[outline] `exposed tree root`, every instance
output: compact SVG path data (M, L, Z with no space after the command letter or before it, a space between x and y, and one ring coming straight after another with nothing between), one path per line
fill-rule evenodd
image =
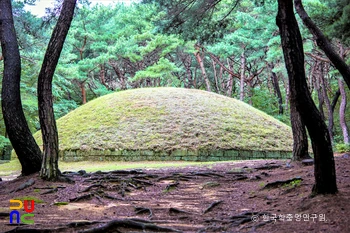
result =
M210 211L216 206L223 202L224 201L218 200L220 201L216 201L212 203L204 210L203 214L208 213Z
M300 181L304 180L300 177L296 177L291 179L281 181L277 181L266 184L263 189L274 188L279 187L283 185L288 184L295 181Z
M231 219L230 222L232 225L233 226L237 226L248 222L252 222L256 221L259 217L265 215L269 216L271 214L267 212L246 212L239 215L231 216L230 219Z
M152 174L143 174L135 176L132 178L139 178L140 180L140 178L149 180L150 179L154 179L160 177L158 175Z
M53 181L57 182L61 182L65 183L74 184L75 182L74 180L65 175L61 174Z
M179 185L179 182L177 182L167 185L164 191L165 192L169 192L174 189Z
M115 200L123 201L123 199L109 195L110 194L104 194L103 197L108 199Z
M153 222L152 221L140 218L132 218L128 219L130 220L143 223L155 223Z
M138 221L130 220L127 219L123 220L116 219L109 222L101 226L93 228L86 230L80 231L80 233L96 233L103 232L101 233L109 232L111 231L116 232L117 228L122 227L127 228L131 228L145 230L149 230L163 232L182 232L178 230L177 229L165 227L161 227L151 223L143 223Z
M74 227L72 228L78 227L92 225L101 223L103 222L97 221L81 221L77 222L72 222L67 224L68 227L70 228Z
M48 190L40 194L42 195L51 194L52 193L56 193L58 190L58 188L55 188Z
M35 184L35 180L32 178L29 179L29 180L24 183L23 183L17 188L11 191L10 193L12 193L22 190Z
M68 171L62 172L63 175L70 176L75 176L73 175L78 176L84 176L88 175L86 171L84 170L80 170L77 172Z
M144 174L146 173L141 170L135 169L133 170L120 170L110 171L109 173L113 174L122 175L131 175L140 174Z
M259 170L267 170L276 169L282 167L282 165L268 164L267 164L264 166L255 167L254 169Z
M185 211L175 208L169 208L169 213L172 214L172 213L177 214L192 214L192 213Z
M248 177L244 175L237 175L235 179L233 180L236 181L248 179Z
M67 187L65 186L47 186L45 187L33 187L33 189L53 189L57 188L58 189L63 189Z
M81 191L79 191L79 193L86 192L87 192L94 188L105 188L103 189L107 188L101 184L95 184L88 186L88 187Z
M219 174L211 172L195 172L191 174L198 176L213 177L224 177L224 175Z
M88 200L92 199L95 195L95 193L87 193L89 194L85 194L68 200L71 202L77 202L83 200Z
M140 214L147 213L150 215L147 217L152 218L153 214L151 209L143 207L135 207L135 214Z
M135 178L132 178L133 183L134 182L143 184L153 186L151 185L155 185L154 184L147 181L140 180Z
M176 173L175 173L171 175L158 178L157 182L158 181L167 180L174 180L179 181L177 180L184 181L188 181L193 178L193 177L180 174Z

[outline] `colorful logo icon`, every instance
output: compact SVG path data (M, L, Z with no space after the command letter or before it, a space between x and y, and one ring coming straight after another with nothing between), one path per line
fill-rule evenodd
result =
M14 218L15 216L16 222L17 224L21 223L28 224L34 224L34 215L32 212L34 211L35 207L35 201L33 200L24 200L24 204L21 200L15 200L11 199L10 202L10 210L12 210L10 213L10 224L13 224ZM17 210L23 209L27 213L25 213L21 215L19 211ZM29 201L31 203L29 209L28 205ZM28 218L32 218L33 219L28 219Z

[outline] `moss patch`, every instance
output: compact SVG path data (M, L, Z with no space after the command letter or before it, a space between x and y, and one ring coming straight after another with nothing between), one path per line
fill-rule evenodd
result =
M221 160L223 153L227 151L233 154L242 151L246 151L249 158L269 158L265 151L278 152L272 157L280 156L283 152L292 152L292 135L290 127L260 111L238 100L207 92L193 89L171 88L146 88L123 91L107 95L94 100L71 112L57 121L59 134L61 157L67 160L84 160L90 158L96 160L208 160L208 157L218 157L212 161ZM42 144L40 132L34 135L39 145ZM235 158L234 156L228 157L224 155L225 159Z
M33 201L37 204L40 203L44 203L44 201L36 197L32 196L22 196L20 197L15 197L11 199L16 200L21 200L23 202L25 200L35 200Z

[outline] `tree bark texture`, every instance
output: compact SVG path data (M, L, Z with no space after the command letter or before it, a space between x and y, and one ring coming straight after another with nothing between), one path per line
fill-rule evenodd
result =
M283 100L277 76L275 72L273 72L274 64L272 63L268 65L271 70L271 78L275 94L278 99L279 111L279 115L283 115L284 110L283 107Z
M300 161L304 159L308 159L311 158L308 152L308 139L306 131L306 128L298 111L297 110L294 102L290 101L290 114L291 124L293 135L293 160L296 161Z
M334 115L335 108L337 104L338 100L340 96L340 89L338 89L333 97L331 105L331 109Z
M220 94L220 88L219 86L217 74L216 63L214 59L212 59L212 63L214 76L215 84L216 93Z
M240 84L240 100L243 101L244 101L244 89L245 77L245 73L246 59L244 51L243 51L241 55L241 67Z
M86 104L87 103L86 92L85 85L85 81L81 81L83 82L79 82L79 86L81 90L81 94L82 104Z
M233 79L234 77L230 72L228 76L227 87L227 91L226 95L229 97L232 97L233 85L234 85L234 81ZM227 59L228 68L231 70L233 70L233 67L232 69L231 64L229 59Z
M317 60L314 64L314 67L312 68L313 72L310 74L313 76L314 86L317 92L318 100L318 110L319 110L323 120L325 121L326 117L325 119L324 108L324 101L325 103L323 92L322 90L323 88L321 84L319 72L318 73L317 67L319 67Z
M43 141L43 159L40 174L43 179L50 180L56 180L59 178L60 172L58 168L58 160L59 146L58 135L54 113L53 106L52 83L53 77L64 43L67 34L72 20L76 2L76 0L64 0L60 15L57 23L54 29L48 45L38 79L38 93L39 115L40 122Z
M203 60L201 57L200 52L200 48L199 46L195 46L195 47L197 50L198 51L194 53L196 54L194 54L199 64L203 77L204 80L206 85L206 90L209 92L211 92L210 84L209 79L205 70L205 68Z
M319 81L321 82L322 88L323 98L327 109L328 115L328 129L331 141L333 144L333 129L334 121L333 112L331 107L331 103L328 96L327 92L327 88L326 81L324 75L325 74L324 69L324 65L322 61L319 65L320 66Z
M106 71L105 68L105 64L101 64L100 67L100 76L99 74L101 84L104 85L107 89L109 88L107 84L106 85L105 76Z
M340 125L342 130L343 136L343 140L345 144L350 144L349 133L349 131L346 120L346 110L347 100L346 93L343 81L344 80L338 79L339 88L341 95L341 99L339 113Z
M2 98L2 110L5 124L8 136L22 166L22 175L29 175L40 171L42 156L41 152L30 131L23 111L20 94L21 61L12 13L12 6L10 0L0 0L0 37L2 50L2 54L4 58L4 70L3 74L1 98Z
M121 90L126 90L127 88L125 73L124 71L123 73L121 69L119 69L118 64L111 62L108 63L111 65L117 76L117 77L119 80Z
M192 57L188 55L185 55L185 56L182 60L184 66L186 70L187 83L187 87L189 88L194 87L192 71L191 70L192 61Z
M335 166L332 147L327 127L315 105L308 90L304 66L304 57L302 40L297 21L296 20L293 9L293 0L278 0L278 13L276 19L276 21L280 31L281 40L286 68L288 73L290 88L290 101L295 104L296 108L307 128L310 136L313 150L315 163L314 167L315 183L313 187L313 194L337 193L337 191Z
M332 46L331 42L330 42L322 32L316 25L308 15L303 6L301 0L294 0L295 4L295 8L298 14L302 20L304 24L309 30L310 32L314 37L318 46L324 51L326 55L333 64L341 74L343 77L349 89L350 89L350 68Z

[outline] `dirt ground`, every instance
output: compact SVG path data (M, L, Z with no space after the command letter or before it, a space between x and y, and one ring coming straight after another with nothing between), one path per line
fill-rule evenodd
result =
M36 175L29 177L21 177L11 181L0 182L0 232L7 232L264 232L338 232L342 233L350 232L350 157L345 155L339 155L335 157L339 194L310 197L312 186L314 182L313 166L305 166L299 163L277 160L260 160L235 163L220 163L212 166L146 170L136 170L86 173L82 171L75 173L65 173L76 183L52 183L43 181ZM36 197L34 216L27 219L34 219L35 224L9 224L10 199L23 199Z

